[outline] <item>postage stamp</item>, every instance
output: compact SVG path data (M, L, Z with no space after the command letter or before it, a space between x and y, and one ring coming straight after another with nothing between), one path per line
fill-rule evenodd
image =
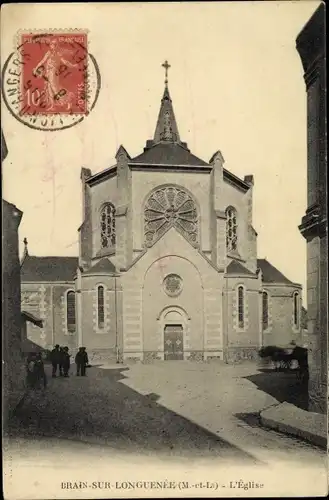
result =
M71 31L64 31L58 32L30 32L20 33L17 38L18 44L16 51L7 59L3 72L3 82L2 87L4 100L9 110L18 120L35 129L52 130L58 130L72 126L84 119L95 105L100 88L100 75L96 61L88 51L88 36L87 32L77 30Z

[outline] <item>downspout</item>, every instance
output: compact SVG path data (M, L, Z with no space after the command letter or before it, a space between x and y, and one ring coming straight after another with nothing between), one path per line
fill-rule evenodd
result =
M77 324L78 334L77 338L78 342L77 348L83 345L82 330L82 284L81 273L81 269L82 268L78 267L77 274L77 284L76 282L77 288L76 292L77 296Z
M227 355L226 359L226 363L228 363L228 355L229 335L229 297L228 282L227 263L227 257L226 260L226 328L227 332L226 337L226 351Z
M54 287L52 284L51 289L51 302L52 320L52 347L54 347L55 343L55 323L54 304Z
M115 345L116 359L116 363L119 364L120 363L119 356L118 336L118 322L117 303L117 285L116 278L117 280L117 275L114 275L114 282L115 288L114 293L115 291L115 325Z

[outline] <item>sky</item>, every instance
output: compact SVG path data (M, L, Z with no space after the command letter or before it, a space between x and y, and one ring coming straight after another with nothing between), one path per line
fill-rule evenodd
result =
M301 62L295 46L296 37L318 6L318 1L278 2L233 2L101 4L29 4L7 5L1 12L1 57L4 62L15 47L15 36L20 29L88 29L89 53L95 57L100 71L102 84L97 105L84 121L70 129L53 132L34 130L18 122L2 104L2 124L9 152L3 166L3 197L24 212L19 232L21 253L23 249L22 239L27 236L30 255L62 255L73 256L78 254L78 228L82 221L81 186L80 175L81 167L87 167L96 173L114 164L117 150L121 143L132 157L142 152L146 140L153 136L164 86L164 71L161 65L166 60L170 62L169 86L181 138L196 156L208 161L216 150L221 150L225 160L225 167L237 176L255 175L253 220L258 236L258 257L267 259L290 279L303 285L305 304L306 292L306 243L297 229L306 210L307 192L306 94Z

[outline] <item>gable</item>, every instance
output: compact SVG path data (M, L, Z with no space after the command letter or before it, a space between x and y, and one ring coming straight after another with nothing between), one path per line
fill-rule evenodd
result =
M242 276L246 275L250 276L255 276L255 274L250 271L246 268L239 262L235 260L232 260L228 266L227 269L226 274L229 275L235 275Z
M216 268L199 249L194 247L172 226L151 248L145 249L126 271L128 272L123 275L123 279L131 279L127 276L134 276L133 281L139 280L146 274L147 270L155 261L160 260L164 257L175 256L188 260L197 269L200 274L202 281L211 282L211 286L218 288L223 270Z
M98 262L83 273L84 276L88 275L101 274L112 274L116 272L116 269L113 263L107 258L103 258Z

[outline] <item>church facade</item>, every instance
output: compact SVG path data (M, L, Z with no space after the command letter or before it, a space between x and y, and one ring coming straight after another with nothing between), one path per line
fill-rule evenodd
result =
M79 231L79 257L32 257L26 253L22 267L22 298L25 310L29 309L44 320L42 332L38 329L31 330L28 335L45 348L55 344L67 345L73 350L82 345L86 346L92 357L122 360L132 359L147 362L154 360L205 360L217 358L228 362L254 358L261 345L286 345L293 340L299 340L301 333L301 285L292 282L265 259L259 259L257 253L257 235L252 221L254 180L252 174L240 179L224 167L224 158L218 150L208 162L195 156L180 137L166 78L164 92L153 139L147 141L142 153L132 158L122 145L117 152L115 165L93 175L87 167L81 170L83 218Z

